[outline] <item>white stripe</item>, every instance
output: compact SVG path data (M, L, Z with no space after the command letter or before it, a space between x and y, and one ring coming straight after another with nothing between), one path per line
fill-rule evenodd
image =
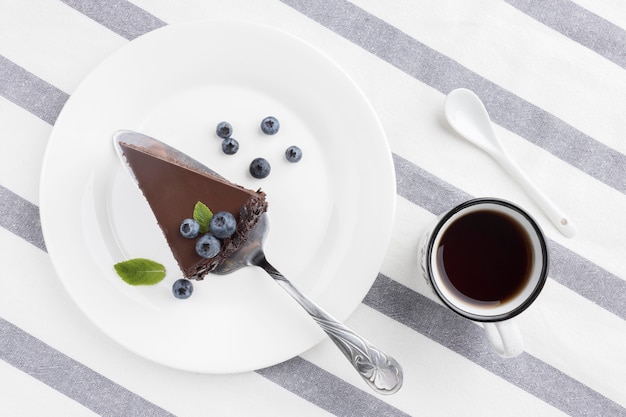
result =
M623 139L623 127L626 122L626 73L623 69L590 50L545 26L504 2L482 0L459 4L448 2L413 2L409 0L399 0L400 6L407 13L396 13L395 9L375 0L358 0L354 3L429 46L457 61L466 67L558 117L570 125L621 152L626 154L626 143ZM602 119L607 123L597 123Z
M610 22L625 29L626 29L626 9L622 0L604 0L600 1L594 0L575 0L574 2L597 15Z
M535 303L519 319L520 330L524 333L528 352L583 383L620 405L626 408L626 395L623 384L623 378L626 373L626 362L616 358L626 345L626 322L553 281L548 281L542 293Z
M500 410L499 415L508 415L504 410L509 410L510 415L543 416L565 416L565 414L519 388L504 381L498 376L420 334L407 329L404 325L394 321L365 305L361 305L350 317L347 322L352 328L357 329L370 339L382 341L379 345L384 349L392 351L397 360L404 365L405 381L402 389L392 396L385 398L386 402L414 416L471 416L482 417L493 414L493 410ZM337 350L332 343L325 341L304 354L304 358L337 375L356 386L360 386L359 379L333 350ZM463 398L473 398L470 408L466 401L454 401L456 394ZM489 390L489 395L485 395L485 390Z
M126 43L126 40L90 19L58 1L43 1L27 0L23 1L0 1L0 54L34 74L70 94L85 76L108 55Z
M44 150L52 127L47 123L18 106L0 96L0 114L3 120L0 124L0 137L5 139L2 144L2 152L0 152L0 176L1 184L34 204L38 203L38 195L40 176Z
M53 389L2 361L0 361L0 415L5 416L48 416L55 415L67 417L84 417L95 416L97 415L66 396L60 395Z
M171 2L156 2L149 0L135 0L131 2L169 24L201 19L216 20L242 20L280 27L299 28L298 20L308 20L296 11L278 2L251 2L243 0L220 2L219 7L214 3L201 0L190 0L185 2L185 8Z

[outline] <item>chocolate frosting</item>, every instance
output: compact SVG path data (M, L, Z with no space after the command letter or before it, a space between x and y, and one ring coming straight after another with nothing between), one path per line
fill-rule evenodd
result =
M178 264L186 278L200 280L219 265L246 242L249 233L257 223L259 218L268 208L264 191L252 191L230 182L221 177L200 172L172 161L161 155L152 154L147 150L137 146L120 142L120 146L127 162L134 174L138 185L149 204ZM237 228L232 237L222 240L222 248L219 254L210 259L204 259L195 252L195 239L187 239L180 234L179 227L184 219L192 217L194 206L199 201L209 207L212 212L227 211L237 218Z

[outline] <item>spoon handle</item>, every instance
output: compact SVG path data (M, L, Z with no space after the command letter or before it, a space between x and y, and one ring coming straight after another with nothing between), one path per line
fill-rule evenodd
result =
M402 385L403 379L402 368L396 360L379 349L329 314L303 294L264 258L256 264L262 268L310 314L350 362L360 375L371 388L380 394L392 394L399 390Z
M503 151L498 160L506 171L514 178L515 178L529 196L533 199L559 231L565 236L569 238L573 237L577 232L576 226L572 223L571 219L544 194L508 156Z

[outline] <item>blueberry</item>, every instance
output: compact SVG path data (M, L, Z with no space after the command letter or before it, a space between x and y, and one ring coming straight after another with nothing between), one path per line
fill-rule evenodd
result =
M266 159L262 158L255 158L251 163L249 169L250 173L254 178L261 179L266 177L270 174L271 168L270 164Z
M237 140L232 138L225 138L222 142L222 149L224 153L228 155L232 155L236 153L237 152L239 148L239 144Z
M302 151L299 147L295 146L289 146L285 152L285 156L287 160L288 161L294 163L300 161L302 157Z
M233 131L232 125L227 122L223 121L219 123L218 124L216 128L216 133L218 137L223 138L223 139L228 138L232 135Z
M220 211L213 216L210 222L209 229L214 236L218 238L223 239L232 236L236 229L237 222L234 216L230 212L224 211Z
M269 116L265 118L264 118L261 123L261 129L265 134L272 135L276 134L278 132L280 125L279 121L274 117L273 116Z
M207 259L215 257L219 252L221 248L221 243L216 237L209 233L207 233L200 237L196 242L195 249L198 255L202 257Z
M196 238L198 236L200 229L200 225L196 220L188 218L183 221L180 226L180 232L183 237L190 239Z
M192 282L186 279L179 279L173 283L172 290L173 294L176 298L183 299L187 299L192 295L193 291L193 286Z

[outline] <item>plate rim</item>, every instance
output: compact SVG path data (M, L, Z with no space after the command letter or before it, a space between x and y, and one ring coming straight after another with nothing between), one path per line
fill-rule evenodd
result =
M156 31L183 30L191 27L211 25L237 24L255 30L267 31L289 37L293 41L303 44L310 52L319 55L314 59L324 59L340 72L345 80L351 84L351 89L360 96L361 101L368 109L373 122L377 125L381 144L386 151L385 161L388 169L386 173L388 183L388 195L382 197L388 200L389 219L387 221L388 227L382 237L384 242L383 246L385 253L390 243L396 208L396 186L395 171L390 147L383 127L373 107L362 90L349 74L335 61L312 44L288 32L271 26L241 21L221 20L210 19L165 26L138 38L144 40ZM65 104L51 132L44 156L40 183L41 187L39 194L43 236L46 242L54 242L56 238L50 235L52 229L48 224L49 210L45 176L49 169L51 149L59 139L54 139L59 135L57 125L62 126L71 111L75 97L81 97L83 91L100 68L116 59L121 50L129 48L136 41L132 41L114 52L93 68L90 72L81 82ZM62 277L55 259L56 249L53 244L48 246L48 252L57 275L63 286L79 309L97 328L125 348L140 356L169 367L196 372L209 373L233 373L256 369L264 366L247 369L239 369L235 368L231 371L209 371L193 369L187 369L149 357L133 349L104 330L81 306L77 301L68 285L67 280ZM359 303L355 303L344 316L339 314L338 319L343 320L353 312L358 307ZM290 354L277 362L272 360L267 366L287 360L295 355ZM374 272L367 285L367 289L371 288L376 278ZM318 341L307 348L311 348L324 338L323 333ZM384 253L378 263L378 269L382 264L384 258ZM367 291L360 298L360 302L365 297Z

